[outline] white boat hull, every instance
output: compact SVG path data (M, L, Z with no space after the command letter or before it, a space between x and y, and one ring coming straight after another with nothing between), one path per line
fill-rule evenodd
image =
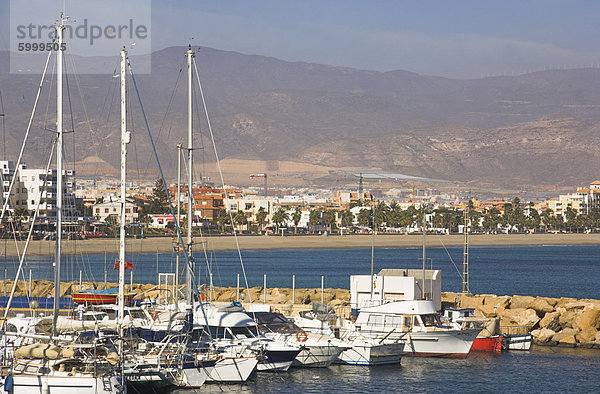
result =
M255 357L232 357L230 358L224 358L216 363L215 366L208 370L208 374L206 382L245 382L256 368L259 360Z
M54 376L24 375L16 374L12 376L12 390L7 390L6 384L7 377L4 377L0 386L0 391L5 391L14 394L24 393L29 394L53 394L74 393L80 394L127 393L126 385L122 385L119 378L115 376L100 377L84 376Z
M345 349L334 345L313 346L308 345L298 355L292 364L292 366L305 367L327 367L333 363L344 350Z
M433 357L462 358L466 358L471 349L472 345L480 330L452 330L448 331L418 332L412 332L403 337L403 341L405 342L404 355L410 356Z
M359 343L349 343L352 347L343 351L338 357L336 363L355 365L362 365L371 366L396 364L400 363L403 349L403 343L397 343L379 344Z
M504 340L506 344L506 350L514 350L527 351L531 349L532 339L532 334L527 334L525 335L510 335L505 337Z

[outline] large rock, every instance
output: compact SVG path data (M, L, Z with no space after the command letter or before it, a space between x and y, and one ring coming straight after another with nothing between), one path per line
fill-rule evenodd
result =
M592 308L586 308L581 313L574 321L575 326L583 331L588 328L592 328L596 329L600 328L600 309Z
M465 308L479 308L482 304L483 306L484 297L480 296L464 295L462 295L460 302L460 307Z
M570 328L566 328L552 337L552 341L557 343L558 346L571 347L575 347L577 344L576 336L580 330Z
M574 298L562 297L558 300L558 301L555 306L555 308L562 307L564 308L566 304L577 301L578 300Z
M554 311L554 307L544 298L538 297L530 304L530 308L536 311L538 315L538 316L543 317L546 313Z
M551 341L556 332L550 329L546 328L542 328L535 330L531 331L534 343L543 345L552 344Z
M504 296L500 297L496 296L485 296L483 301L483 305L480 305L477 309L481 310L483 317L496 317L503 311L507 308L510 303L510 297Z
M530 328L534 327L540 320L535 310L531 309L523 309L525 308L514 309L510 308L503 311L499 315L502 320L501 324L503 327L512 326L526 326Z
M567 310L564 308L558 308L559 314L560 312L559 322L561 326L563 329L568 328L573 328L575 320L578 316L578 312L573 310Z
M510 307L510 309L529 309L535 298L531 296L522 296L516 295L511 298Z
M576 333L576 338L580 346L590 348L594 346L595 344L596 335L598 334L598 330L592 327L589 327L584 330L580 331L577 335Z
M557 311L553 312L550 312L545 314L543 318L541 320L539 324L540 327L554 331L560 331L562 327L560 323L560 313Z

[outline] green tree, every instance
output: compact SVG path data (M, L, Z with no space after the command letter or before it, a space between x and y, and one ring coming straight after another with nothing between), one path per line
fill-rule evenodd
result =
M167 197L167 193L165 189L161 179L157 179L151 195L150 200L149 212L159 214L164 213L168 213L169 211Z
M336 224L336 211L331 209L327 209L323 214L323 218L325 222L328 227L329 232L331 233Z
M246 213L240 210L238 210L233 218L234 222L237 226L241 226L242 228L248 224L248 218Z
M273 214L272 218L272 222L276 225L277 232L279 229L289 218L287 211L282 208L280 208Z
M348 209L349 210L345 210L340 213L341 225L344 227L350 227L353 225L354 217L353 213Z
M267 215L267 213L264 207L260 207L256 213L255 216L257 224L258 222L259 227L259 231L262 231L264 223L265 223Z
M314 234L314 230L319 223L320 225L321 219L321 211L319 210L312 210L309 215L309 223L312 227L312 228Z
M374 223L377 228L380 228L385 222L386 224L386 219L389 211L389 207L383 202L381 202L375 207L374 212Z
M359 211L357 220L359 225L363 227L370 227L371 223L371 210L364 208Z
M297 206L291 216L291 218L294 223L294 233L297 234L298 225L302 217L301 207Z
M224 209L220 209L217 218L217 222L220 228L221 228L221 232L225 232L226 226L230 225L231 223L230 217L228 212Z

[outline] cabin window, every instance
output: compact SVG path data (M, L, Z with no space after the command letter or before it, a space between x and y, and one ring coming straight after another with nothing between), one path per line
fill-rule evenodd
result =
M383 325L383 316L381 315L375 314L371 314L369 317L368 322L369 324L374 325Z
M24 371L25 367L25 365L23 364L17 364L14 369L16 370L14 371L20 372Z
M429 314L427 315L422 315L421 317L425 326L429 327L432 326L436 326L440 324L439 318L437 315L433 314Z
M421 325L419 321L418 316L414 316L413 323L414 327L419 327Z
M412 327L412 317L410 316L404 316L403 327L406 330L410 330Z
M394 326L392 327L400 326L402 322L402 318L401 316L387 315L385 317L385 325L388 326Z
M29 365L25 368L25 372L28 373L37 373L38 371L38 367L34 365Z

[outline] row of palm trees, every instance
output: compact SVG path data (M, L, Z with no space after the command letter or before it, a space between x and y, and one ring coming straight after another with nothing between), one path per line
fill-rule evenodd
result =
M356 215L349 209L341 210L323 208L311 210L309 214L309 225L313 232L320 226L325 226L330 232L338 227L347 228L358 226L364 228L374 228L380 231L386 228L399 228L420 227L423 220L423 215L427 215L429 228L444 229L455 233L464 222L464 211L445 208L428 209L424 207L420 208L413 206L403 209L396 203L379 202L370 207L362 207ZM596 230L600 228L600 210L596 209L589 215L579 214L570 207L566 208L564 215L556 214L550 209L539 212L531 204L524 206L517 197L510 202L503 204L502 211L494 207L483 212L474 211L472 200L468 205L468 218L470 228L474 231L496 232L500 231L519 232L542 231L559 231L580 232L588 230ZM238 228L248 230L254 225L258 232L267 225L274 225L277 230L292 223L296 233L302 217L302 212L300 206L290 210L280 207L273 214L269 223L267 211L261 207L253 217L245 212L239 211L232 215L234 225ZM223 209L218 216L217 222L222 231L231 226L230 214Z

